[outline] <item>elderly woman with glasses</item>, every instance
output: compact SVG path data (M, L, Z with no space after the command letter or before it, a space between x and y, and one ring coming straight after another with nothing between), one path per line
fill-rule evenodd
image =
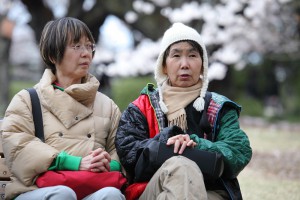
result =
M59 170L102 172L115 171L121 171L121 167L114 143L115 135L121 113L117 105L109 98L98 91L99 81L88 72L95 52L95 42L89 28L81 21L75 18L65 17L47 23L43 30L40 41L40 53L46 68L40 81L34 87L39 97L42 112L45 143L38 139L35 135L30 95L25 89L15 95L6 111L1 130L3 146L6 162L12 174L12 182L6 186L6 199L24 200L29 199L77 199L76 194L69 186L55 186L38 188L35 181L43 172ZM120 190L113 187L106 187L88 195L83 199L125 199Z

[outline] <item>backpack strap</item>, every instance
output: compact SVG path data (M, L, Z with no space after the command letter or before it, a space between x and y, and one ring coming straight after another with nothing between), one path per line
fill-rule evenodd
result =
M204 99L205 100L205 104L203 112L200 119L200 126L201 128L207 136L208 137L207 139L211 140L212 138L211 139L212 133L211 135L212 131L212 128L208 120L207 114L208 106L209 106L212 95L211 92L207 92Z
M44 134L43 121L41 109L39 98L37 93L35 89L33 88L29 88L25 89L29 92L31 98L32 110L33 119L34 123L35 131L35 136L39 138L40 139L44 142Z

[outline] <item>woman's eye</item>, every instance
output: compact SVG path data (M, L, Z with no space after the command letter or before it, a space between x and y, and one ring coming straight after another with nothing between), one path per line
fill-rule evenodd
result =
M86 47L87 48L85 49L92 50L92 45L91 44L87 44Z
M79 50L81 47L82 46L78 44L74 46L76 50Z

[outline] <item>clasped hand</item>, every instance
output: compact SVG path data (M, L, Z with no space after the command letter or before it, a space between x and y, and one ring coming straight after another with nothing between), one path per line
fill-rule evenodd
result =
M79 170L83 170L95 172L106 172L110 171L110 167L109 162L110 164L111 159L110 155L104 150L102 148L98 148L98 149L92 151L86 156L82 158L80 165Z
M192 140L191 140L189 135L187 134L180 134L169 138L167 141L167 145L173 145L174 143L174 153L182 154L186 147L193 147L197 144Z

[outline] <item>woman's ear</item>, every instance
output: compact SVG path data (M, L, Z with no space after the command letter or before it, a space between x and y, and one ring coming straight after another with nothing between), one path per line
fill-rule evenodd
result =
M167 67L166 66L162 66L162 70L165 75L167 75Z
M51 57L49 57L49 59L55 66L56 63L55 59L54 59Z

